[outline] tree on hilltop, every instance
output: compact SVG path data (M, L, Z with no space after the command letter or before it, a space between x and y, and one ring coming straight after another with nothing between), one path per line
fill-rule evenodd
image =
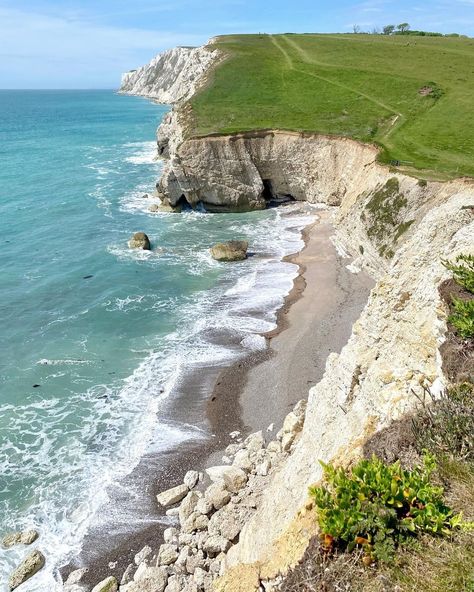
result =
M400 33L404 33L409 31L410 27L409 23L402 23L397 26L397 29Z

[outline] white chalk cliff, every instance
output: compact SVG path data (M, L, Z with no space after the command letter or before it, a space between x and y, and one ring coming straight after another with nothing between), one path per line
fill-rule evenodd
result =
M346 459L359 455L366 439L414 407L416 400L412 393L427 385L435 391L445 382L439 350L445 336L447 311L438 293L438 285L449 276L440 260L451 259L462 252L474 253L474 181L466 179L442 183L437 182L419 183L416 179L390 170L377 162L377 148L348 139L274 130L217 137L192 138L180 121L185 102L180 102L158 132L159 151L167 158L163 177L158 187L164 201L173 206L184 200L192 205L202 203L210 209L240 210L264 207L270 195L289 195L296 199L337 205L334 221L338 240L355 259L355 264L368 270L377 282L347 344L339 355L330 354L322 381L310 390L304 428L289 457L275 474L258 510L242 531L238 542L227 554L227 572L219 590L253 590L243 576L242 564L262 567L274 552L275 544L284 534L307 499L308 486L321 479L320 459L325 461ZM198 87L189 62L176 60L170 51L155 62L125 78L122 90L164 99L172 92L178 101L187 100ZM201 56L195 67L201 81L214 60ZM169 74L169 66L183 64L183 73ZM160 80L166 81L160 91Z

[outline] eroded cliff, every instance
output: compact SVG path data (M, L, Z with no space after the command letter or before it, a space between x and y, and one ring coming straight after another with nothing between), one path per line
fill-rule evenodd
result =
M340 354L329 355L323 380L310 391L302 437L293 445L290 455L273 476L256 512L240 533L239 542L227 553L227 571L218 585L219 590L255 590L273 557L282 557L276 549L307 501L308 486L321 479L320 460L346 463L361 453L365 440L416 406L415 394L426 386L436 395L445 383L439 350L445 336L447 311L438 293L438 286L449 275L441 260L452 259L461 252L474 253L474 184L472 180L458 180L447 183L422 182L377 163L377 148L348 139L281 131L261 131L218 137L192 138L186 126L188 106L184 102L168 116L158 134L159 152L167 158L163 176L157 187L163 201L171 206L187 203L193 206L201 203L211 211L264 208L270 198L286 196L293 199L338 206L333 216L337 240L355 259L354 265L367 268L377 282L363 313L355 324L349 341ZM272 564L272 574L286 567L283 558L279 565Z

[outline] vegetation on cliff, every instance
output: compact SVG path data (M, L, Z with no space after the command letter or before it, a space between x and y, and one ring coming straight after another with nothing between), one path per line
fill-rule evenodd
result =
M382 148L381 159L406 169L421 169L426 176L443 178L474 174L474 122L471 116L471 97L474 87L471 64L474 57L474 40L466 38L426 37L395 35L286 35L238 35L218 37L213 44L227 56L227 60L221 60L209 78L208 84L191 99L193 117L192 134L197 136L215 133L222 134L268 128L317 132L345 136L378 143Z

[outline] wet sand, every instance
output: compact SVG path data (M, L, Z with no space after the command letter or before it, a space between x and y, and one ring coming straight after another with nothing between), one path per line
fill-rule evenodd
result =
M157 493L181 482L186 470L204 468L221 461L222 451L231 441L230 432L237 430L245 434L265 428L273 422L278 430L285 416L298 400L307 397L309 388L322 378L327 357L330 352L339 352L350 337L353 322L359 317L374 282L364 273L353 274L346 267L350 261L339 256L330 239L334 232L328 211L319 211L319 220L304 230L305 246L301 252L286 259L299 264L299 273L292 290L279 312L277 329L266 335L268 343L267 350L241 358L229 367L196 367L175 390L160 411L160 419L172 427L191 429L193 436L184 442L177 442L164 451L146 453L138 466L124 481L108 490L110 502L101 509L97 524L85 539L82 554L62 571L63 576L78 567L89 566L87 583L94 585L109 575L120 577L137 552L147 544L156 549L162 541L162 531L173 522L159 508L155 498ZM221 335L220 339L232 340L231 336Z

